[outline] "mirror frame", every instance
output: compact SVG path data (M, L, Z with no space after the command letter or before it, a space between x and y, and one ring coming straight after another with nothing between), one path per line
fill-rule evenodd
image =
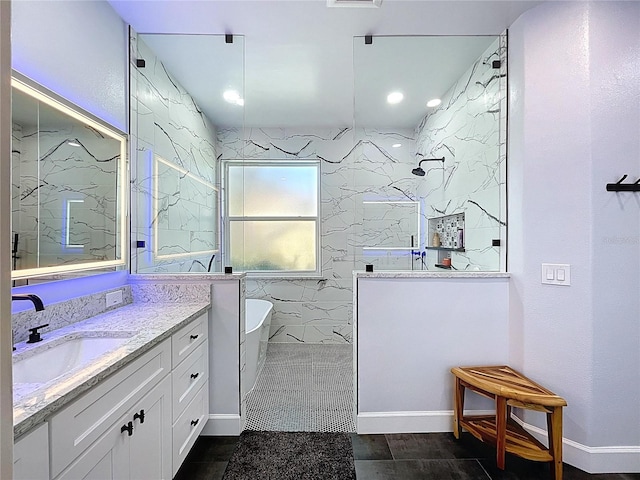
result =
M119 259L44 267L30 268L18 270L12 270L10 279L15 280L100 269L114 269L127 266L128 250L128 233L126 228L128 220L128 204L127 200L128 184L128 137L126 133L107 123L101 119L14 70L12 72L11 87L26 94L60 112L85 124L107 136L120 142L120 159L118 165L117 181L121 186L120 191L116 193L120 207L118 213L120 217L119 221L121 250Z

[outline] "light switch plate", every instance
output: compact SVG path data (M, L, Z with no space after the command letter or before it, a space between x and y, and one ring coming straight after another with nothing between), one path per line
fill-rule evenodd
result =
M551 264L543 263L541 273L541 283L545 284L570 286L571 282L570 264Z

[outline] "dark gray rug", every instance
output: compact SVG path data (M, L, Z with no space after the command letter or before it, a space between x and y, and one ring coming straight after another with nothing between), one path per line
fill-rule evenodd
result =
M341 480L356 480L352 444L348 433L243 431L226 469L223 480L320 480L326 479Z

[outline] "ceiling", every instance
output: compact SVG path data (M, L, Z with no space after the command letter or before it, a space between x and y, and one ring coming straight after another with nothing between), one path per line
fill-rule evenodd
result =
M380 128L414 128L427 112L426 100L442 95L501 32L525 11L542 2L536 1L468 1L384 0L380 8L329 8L325 0L246 0L159 0L110 0L111 6L139 34L182 34L178 35L143 35L143 39L180 83L184 86L215 125L230 126L267 127L341 127L353 125L355 111L355 125ZM245 101L244 107L227 104L222 98L222 90L243 83L238 88ZM399 105L388 105L385 98L392 88L402 91L406 97ZM234 44L224 44L224 33L234 33ZM364 45L364 35L374 35L373 45Z

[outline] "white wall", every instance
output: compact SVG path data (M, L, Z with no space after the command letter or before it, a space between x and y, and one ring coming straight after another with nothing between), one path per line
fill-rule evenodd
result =
M106 1L49 1L13 0L12 5L12 64L13 68L60 95L75 103L123 131L128 131L128 109L127 30L123 21Z
M640 177L640 4L633 2L556 2L539 6L522 15L510 28L510 94L511 100L509 170L509 270L512 274L511 302L510 363L568 400L564 421L564 436L576 443L565 449L565 459L588 471L640 471L640 410L638 406L640 375L640 276L640 201L637 193L606 193L604 184L616 181L626 172L631 183ZM542 262L571 264L571 286L548 286L540 283ZM525 420L544 429L543 419L526 415ZM613 455L600 455L605 445Z
M450 278L357 278L357 295L355 339L357 357L357 433L434 432L452 431L453 375L449 372L452 367L470 365L502 365L507 363L508 351L508 310L509 278L478 278L459 273ZM476 395L467 395L466 410L487 412L493 410L493 402Z
M11 117L10 100L11 96L10 77L11 53L10 49L11 29L11 2L0 2L0 174L0 320L0 389L0 478L12 478L13 454L13 410L12 387L12 364L11 360L12 348L11 331L9 294L10 288L10 222L11 200L10 192L11 150Z

